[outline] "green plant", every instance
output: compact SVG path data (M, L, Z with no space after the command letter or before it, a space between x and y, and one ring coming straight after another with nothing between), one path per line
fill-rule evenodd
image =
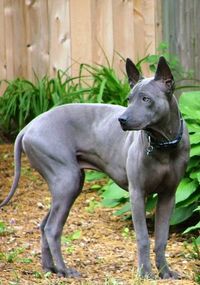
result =
M0 220L0 235L2 235L6 233L7 232L7 228L4 222Z
M86 207L85 208L87 212L92 214L93 213L96 211L94 210L100 206L100 202L97 201L93 198L91 198L88 202L88 206Z
M196 82L195 83L199 82L199 80L194 80L194 74L193 70L187 70L187 72L181 64L179 59L176 55L169 53L169 48L167 43L165 42L161 42L157 49L157 53L156 54L148 55L138 61L137 65L138 69L142 72L142 64L145 63L147 64L149 68L152 73L155 73L157 67L157 63L160 56L161 55L165 57L169 63L170 68L172 71L175 81L176 81L176 85L175 89L177 90L182 89L195 88L199 88L200 87L190 83Z
M188 257L191 259L194 259L199 261L200 259L200 246L199 248L200 240L199 242L194 238L195 237L191 238L191 243L188 242L184 243L186 249L188 253ZM200 273L195 270L194 273L195 274L194 281L198 283L199 285L200 283Z
M4 93L0 98L0 134L1 140L13 139L20 130L35 117L51 108L62 104L75 102L108 103L123 105L127 105L127 98L130 88L126 76L121 79L107 59L107 66L97 65L80 64L79 73L79 77L71 77L67 74L69 70L63 71L59 70L54 78L49 78L47 75L40 79L35 76L36 79L34 83L28 80L20 78L10 81L6 81L7 87ZM143 63L148 64L150 70L154 72L158 61L159 55L162 54L169 60L171 68L175 76L176 81L181 82L191 78L192 71L185 73L177 57L170 55L167 50L168 48L166 44L162 43L158 49L158 54L152 55L148 55L144 58L138 61L137 66L141 71ZM187 88L192 86L186 85L177 86L177 88Z
M127 96L130 89L127 78L120 79L113 68L108 64L108 66L98 65L93 66L86 64L81 64L80 67L79 77L81 86L86 84L88 88L87 93L88 91L88 101L98 103L109 103L113 104L126 105L127 101ZM88 74L86 82L85 77L82 75L86 72Z
M78 230L73 233L67 236L63 236L62 239L61 239L64 244L68 246L67 247L66 250L68 254L71 254L74 250L73 241L77 240L81 238L82 232L79 230Z
M4 260L9 263L12 263L16 261L17 260L19 260L19 255L24 252L24 248L19 248L18 246L18 248L10 250L9 252L5 253L0 253L0 260Z
M193 215L199 216L200 210L200 172L200 110L200 91L192 91L190 92L183 93L180 99L180 108L189 130L191 147L190 154L190 159L188 167L185 176L181 182L177 190L176 195L176 205L174 213L172 217L171 224L177 224L182 222L188 219ZM200 228L200 224L198 223L186 231L197 230Z
M109 180L107 184L104 185L102 189L103 193L101 195L102 199L103 197L102 204L103 206L108 207L115 207L123 203L125 203L129 201L129 193L117 185L111 180Z
M68 76L67 71L64 72L60 70L57 73L56 77L51 79L46 76L41 79L36 77L36 82L35 84L27 80L19 78L11 81L4 81L7 83L7 87L4 93L0 98L0 133L3 133L3 137L8 136L13 137L29 122L37 116L55 106L66 103L75 102L83 102L85 97L81 95L88 89L82 90L78 85L76 82L75 84L76 78L72 78Z

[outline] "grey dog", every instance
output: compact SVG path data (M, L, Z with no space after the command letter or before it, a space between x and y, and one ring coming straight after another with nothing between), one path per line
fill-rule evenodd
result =
M168 238L170 217L174 204L176 189L185 171L189 157L189 142L187 129L178 108L177 102L173 94L174 88L174 80L170 69L164 57L160 57L155 75L151 78L143 78L134 64L130 59L126 59L126 69L131 89L128 99L129 103L127 108L121 106L106 104L70 104L57 107L37 117L24 128L18 135L15 142L15 175L13 185L6 199L1 203L0 207L6 205L12 197L17 187L20 176L21 160L21 153L24 151L33 167L41 174L48 184L52 199L51 208L41 224L42 244L42 265L44 270L54 272L61 276L77 277L79 273L74 269L65 266L61 253L61 234L70 210L75 200L80 193L84 183L84 169L93 169L105 172L120 186L130 192L130 198L138 251L138 272L143 277L151 277L150 248L145 212L145 198L152 193L157 193L158 197L155 218L155 246L156 264L161 278L179 278L178 274L169 269L165 256L165 250Z

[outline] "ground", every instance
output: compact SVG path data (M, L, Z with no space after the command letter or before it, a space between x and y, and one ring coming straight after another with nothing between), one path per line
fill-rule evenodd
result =
M31 169L26 159L23 156L22 173L19 188L9 205L0 211L0 285L16 285L21 284L25 285L40 284L56 285L71 284L93 285L94 284L121 285L142 284L181 284L185 285L194 284L194 272L199 269L199 265L196 260L191 258L187 248L184 245L185 237L172 233L170 237L167 249L167 258L173 269L183 274L183 279L178 281L166 280L152 280L142 281L136 276L137 268L137 262L135 236L132 230L131 221L124 221L119 217L113 216L113 210L100 207L95 207L99 198L96 192L90 189L91 184L85 184L83 192L77 200L70 214L68 221L64 229L62 241L62 247L65 260L68 260L68 265L74 267L83 275L78 279L57 278L54 274L43 274L40 263L40 236L39 225L50 204L50 197L45 183L36 172ZM13 145L0 145L0 202L6 196L12 183L13 175ZM151 255L152 265L154 261L153 249ZM153 236L151 233L151 244L153 248ZM156 274L155 266L153 269Z

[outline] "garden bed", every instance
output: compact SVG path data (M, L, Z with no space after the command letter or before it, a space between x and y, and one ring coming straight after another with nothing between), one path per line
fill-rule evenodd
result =
M163 280L153 281L141 281L136 277L137 268L135 234L132 230L131 221L124 221L119 217L113 216L113 210L95 206L98 204L93 202L100 199L96 192L90 189L91 184L86 183L83 192L77 200L71 212L63 233L62 247L65 260L68 260L68 265L74 267L82 274L82 278L76 279L58 278L52 274L43 274L40 263L40 237L39 224L50 206L50 197L45 183L36 172L32 171L25 157L23 157L22 172L19 188L16 194L8 206L0 211L1 228L0 235L0 285L35 284L55 284L59 285L64 284L113 284L117 285L140 284L195 284L194 280L194 272L199 270L197 260L191 258L191 255L184 244L186 241L182 235L173 233L170 237L167 249L167 258L172 267L183 275L183 279L179 281ZM13 175L13 145L0 145L0 202L6 196L12 183ZM154 255L152 250L151 256L152 264L154 261ZM153 237L151 234L151 244L153 248ZM153 269L156 274L155 266Z

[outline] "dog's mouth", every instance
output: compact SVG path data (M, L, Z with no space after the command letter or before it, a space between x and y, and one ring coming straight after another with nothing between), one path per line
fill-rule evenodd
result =
M123 131L137 131L146 129L146 125L142 124L144 125L138 125L140 124L136 125L129 125L128 123L124 124L126 123L122 123L120 122L121 127Z

